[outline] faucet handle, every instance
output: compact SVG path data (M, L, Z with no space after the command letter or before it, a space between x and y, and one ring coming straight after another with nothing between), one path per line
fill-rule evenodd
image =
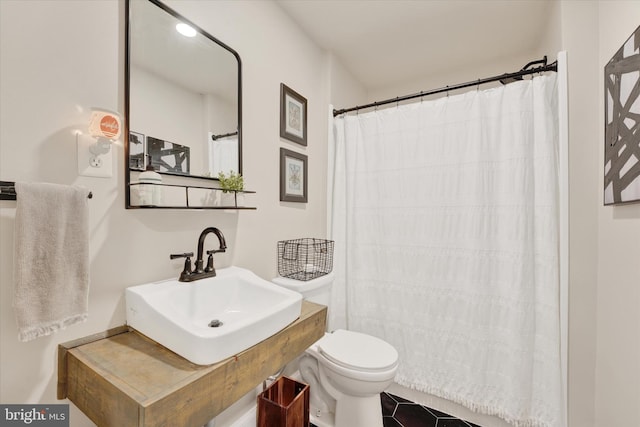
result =
M206 252L208 256L207 265L204 271L208 273L213 272L214 277L216 275L214 265L213 254L221 252L225 252L225 248L220 248L222 249L214 250L207 250Z
M180 276L179 281L189 281L188 278L192 274L192 270L191 257L195 254L192 252L187 253L177 254L170 254L170 259L182 258L186 258L185 261L183 270Z
M194 254L193 252L189 252L189 253L176 254L172 254L170 255L170 259L183 258L189 258L194 256Z

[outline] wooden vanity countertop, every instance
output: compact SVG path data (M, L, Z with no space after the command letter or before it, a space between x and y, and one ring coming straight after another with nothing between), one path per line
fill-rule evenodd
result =
M203 366L192 363L125 325L102 333L58 345L58 399L68 398L98 426L197 427L205 424L300 354L323 335L326 328L327 307L303 300L300 317L281 331L241 353L212 365Z

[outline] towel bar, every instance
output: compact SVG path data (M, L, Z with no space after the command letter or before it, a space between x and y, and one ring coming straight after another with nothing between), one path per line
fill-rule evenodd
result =
M7 181L0 181L0 200L17 200L17 195L15 189L15 182ZM93 197L92 192L90 192L88 196L89 200Z

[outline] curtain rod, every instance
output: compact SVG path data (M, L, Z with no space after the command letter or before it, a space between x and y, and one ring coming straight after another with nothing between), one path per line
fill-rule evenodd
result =
M216 141L218 139L238 135L238 133L236 130L235 132L225 133L227 134L216 135L212 134L211 137L213 141Z
M551 64L547 65L547 56L544 56L543 59L530 62L519 71L486 78L430 90L417 93L379 101L360 106L342 109L333 109L333 117L346 113L359 110L417 98L426 96L479 85L497 81L501 81L504 85L516 80L522 80L522 76L550 71L557 72L557 61ZM528 68L531 66L537 64L544 64L538 67Z

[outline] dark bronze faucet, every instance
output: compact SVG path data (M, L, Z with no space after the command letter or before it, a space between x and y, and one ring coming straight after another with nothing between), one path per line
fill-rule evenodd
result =
M173 259L182 257L186 257L184 268L180 276L179 281L184 282L189 282L208 277L212 277L216 275L213 259L213 253L225 252L227 247L224 236L220 230L214 227L207 227L200 235L198 241L197 258L195 262L195 270L191 271L191 263L190 258L194 253L174 254L170 255L170 258ZM208 256L207 266L203 268L203 259L204 243L206 236L211 233L213 233L218 237L219 245L219 249L215 250L209 250L206 252Z

